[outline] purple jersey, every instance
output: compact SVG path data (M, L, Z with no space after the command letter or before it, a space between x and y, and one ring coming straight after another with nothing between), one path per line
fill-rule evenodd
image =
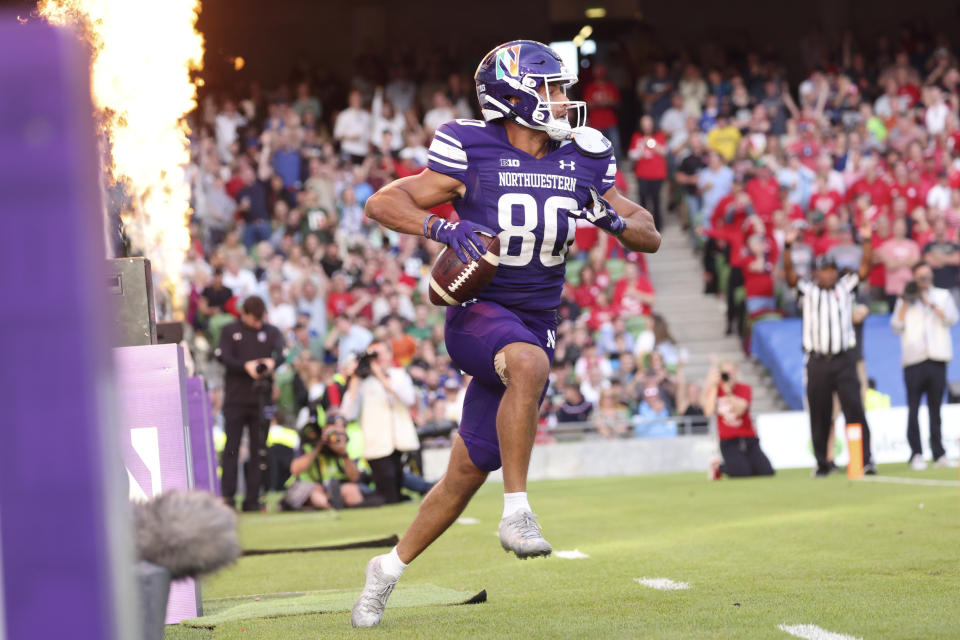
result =
M575 225L566 215L566 210L583 208L590 199L588 188L592 186L602 195L614 184L616 162L611 152L601 156L584 155L575 143L566 140L539 160L513 146L502 123L460 119L440 125L429 149L429 169L460 180L467 187L464 197L453 204L460 218L484 225L498 232L501 244L500 262L493 282L477 296L481 300L490 300L507 307L531 311L552 309L559 306L565 277L566 254L574 239Z

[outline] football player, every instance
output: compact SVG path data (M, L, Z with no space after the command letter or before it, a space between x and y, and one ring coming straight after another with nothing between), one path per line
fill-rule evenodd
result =
M503 466L504 509L499 531L501 546L521 558L550 555L551 550L528 503L526 487L527 472L556 339L557 317L565 275L566 252L573 241L577 219L585 219L616 238L628 250L655 253L661 241L650 213L613 188L617 166L609 140L585 125L585 103L568 99L566 92L578 77L549 46L533 41L515 40L497 47L485 56L474 75L483 120L458 119L439 126L430 147L428 168L419 174L391 182L366 201L366 214L383 226L402 233L422 235L449 246L464 263L487 252L475 233L481 231L499 234L501 253L495 279L473 300L447 309L445 339L453 363L474 377L466 392L462 419L445 475L424 499L412 524L392 552L373 558L366 567L366 585L351 614L354 627L378 625L390 593L406 567L455 521L490 472ZM460 221L448 222L429 213L429 208L453 201Z

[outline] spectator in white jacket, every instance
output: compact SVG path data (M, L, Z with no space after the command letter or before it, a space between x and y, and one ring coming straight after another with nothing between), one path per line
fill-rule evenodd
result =
M953 355L950 327L958 322L958 310L949 291L933 286L932 268L923 261L913 267L914 281L906 286L903 295L896 302L891 319L892 329L901 336L902 360L908 403L907 438L911 448L911 467L916 470L923 470L927 465L923 458L919 429L918 414L921 397L926 393L929 417L931 451L935 466L953 466L946 458L941 439L941 423L940 408L946 385L946 368Z
M392 350L388 343L376 341L370 344L366 353L375 355L369 362L369 374L365 369L362 357L359 365L351 375L340 411L349 421L358 420L364 436L363 458L368 461L377 491L387 504L399 502L403 478L402 453L418 450L420 445L410 410L416 402L416 393L413 382L404 368L394 366Z

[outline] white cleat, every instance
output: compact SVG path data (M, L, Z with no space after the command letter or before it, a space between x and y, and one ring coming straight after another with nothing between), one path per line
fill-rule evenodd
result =
M932 464L932 468L958 468L958 462L947 458L946 454L945 454L935 460Z
M922 471L927 469L927 462L923 458L921 454L915 454L910 461L910 466L912 470L918 471Z
M381 559L385 556L376 556L369 561L365 571L366 581L362 594L356 602L352 610L351 623L353 627L372 627L379 624L383 615L387 601L399 578L395 578L384 573L381 568Z
M499 527L499 536L503 549L508 552L513 551L518 558L525 559L529 557L548 556L552 553L552 547L543 537L540 532L541 528L536 519L536 515L528 510L521 510L503 519Z

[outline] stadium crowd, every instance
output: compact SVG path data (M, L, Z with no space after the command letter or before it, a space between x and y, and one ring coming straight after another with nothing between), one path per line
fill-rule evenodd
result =
M669 212L679 213L703 257L705 290L728 296L728 331L745 331L750 321L768 314L796 313L796 300L783 282L781 255L785 238L800 235L793 245L794 264L806 275L816 255L831 253L840 267L857 265L861 252L855 230L865 219L873 224L877 262L864 295L877 307L892 306L920 258L932 265L936 284L960 296L960 124L960 68L945 40L883 39L865 48L846 35L838 52L807 45L810 73L795 87L788 86L784 66L753 53L739 64L699 66L686 56L651 63L634 88L641 115L636 133L626 136L623 73L616 60L584 70L582 86L592 125L606 132L620 152L619 186L652 210L660 227ZM459 418L465 381L444 350L442 312L426 300L426 274L441 245L384 230L364 217L364 201L386 182L423 171L433 130L446 120L477 116L472 78L453 71L444 80L436 69L395 62L384 77L359 73L348 85L323 83L306 67L268 91L253 83L233 92L207 92L195 117L191 171L194 212L186 277L190 285L187 319L210 346L247 297L258 294L266 303L268 321L282 331L289 347L285 365L277 369L275 397L290 427L302 425L313 406L339 382L374 339L389 344L396 364L408 371L417 392L411 411L417 427L442 436ZM592 421L601 437L666 436L705 428L699 385L684 378L685 353L656 311L656 299L643 256L625 253L590 225L579 227L570 253L551 386L543 406L541 440L551 440L569 423ZM457 216L452 205L435 209L442 218Z
M865 221L873 227L874 266L860 299L876 311L889 311L912 277L911 268L922 259L933 268L936 286L950 290L960 301L960 120L960 68L946 38L919 39L904 31L896 45L886 37L861 47L848 32L834 52L811 39L803 50L811 68L794 93L784 80L783 68L752 53L738 69L701 68L691 63L670 68L659 62L636 86L645 111L629 148L641 194L649 193L649 206L659 208L663 202L682 210L683 219L703 253L705 290L727 295L727 332L746 333L750 322L765 315L797 314L796 297L784 283L782 263L783 243L793 238L793 259L804 277L809 275L815 257L826 254L842 269L856 270L862 254L858 230Z

